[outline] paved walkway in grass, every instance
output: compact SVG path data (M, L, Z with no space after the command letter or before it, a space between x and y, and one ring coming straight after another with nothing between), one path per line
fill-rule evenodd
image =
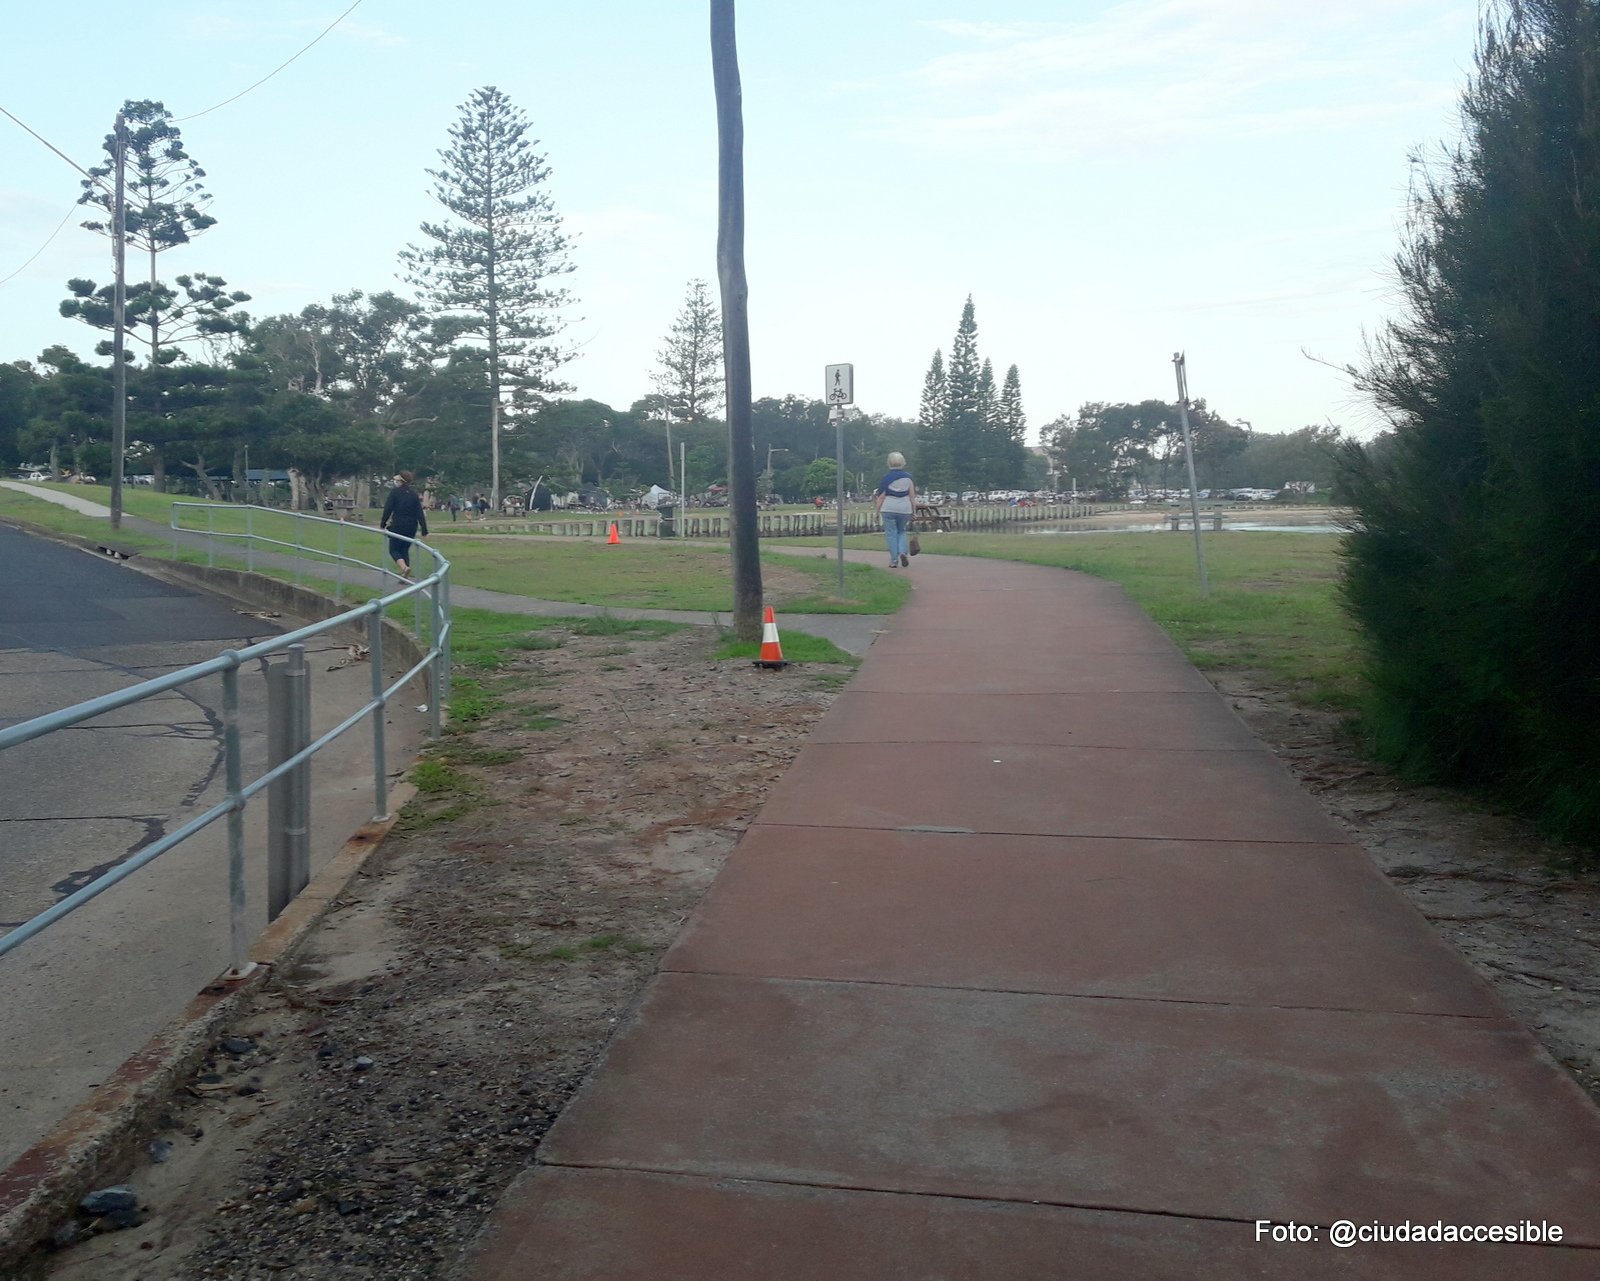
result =
M628 608L555 601L451 584L450 598L454 606L544 617L579 617L607 615L619 619L661 620L710 627L731 627L731 612L723 612ZM783 614L779 619L780 633L790 629L827 639L851 655L861 656L886 624L885 616L858 614ZM22 482L0 481L0 486L67 507L83 515L108 518L111 510L105 505ZM346 569L344 581L374 588L397 588L397 577ZM128 513L124 518L126 527L170 541L175 535L169 527ZM257 564L293 571L297 562L291 556L258 551L254 558ZM203 551L207 543L204 533L182 531L175 536L181 544ZM877 553L846 551L846 560L877 564L882 559ZM802 555L816 555L808 549L772 549ZM307 569L308 575L316 576L316 569ZM448 545L439 549L448 557Z
M923 556L911 569L917 588L774 791L593 1074L496 1210L461 1274L472 1281L716 1281L899 1281L1046 1278L1586 1278L1600 1276L1600 1113L1118 587L1085 576L1004 562ZM1343 1221L1358 1231L1558 1224L1563 1244L1331 1244Z

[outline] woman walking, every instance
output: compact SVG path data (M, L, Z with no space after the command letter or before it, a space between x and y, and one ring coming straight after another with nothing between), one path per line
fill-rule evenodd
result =
M889 557L889 566L893 568L909 566L907 535L915 508L915 488L913 479L905 469L905 458L900 452L888 454L887 463L890 470L884 475L875 492L875 506L881 518Z
M410 561L412 541L419 533L425 537L429 532L421 500L412 488L413 474L403 470L393 478L393 487L388 495L380 522L380 528L389 531L389 553L398 566L401 577L409 579L411 575Z

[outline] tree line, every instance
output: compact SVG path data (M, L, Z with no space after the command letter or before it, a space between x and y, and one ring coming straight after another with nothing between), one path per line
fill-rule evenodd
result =
M430 179L441 216L398 254L399 271L415 293L351 289L292 313L252 317L249 294L204 269L165 274L166 261L194 254L215 224L206 178L162 102L142 99L124 104L129 258L125 312L128 472L216 499L244 493L249 472L292 472L297 502L315 507L336 482L353 480L363 492L372 478L403 467L445 491L523 491L541 480L558 490L641 490L656 482L686 493L725 483L729 470L723 399L722 318L705 280L690 280L683 305L656 356L651 392L625 408L569 396L560 372L573 353L561 340L574 263L547 185L551 172L523 113L499 90L486 86L463 103ZM925 491L1040 490L1059 480L1113 495L1172 460L1171 407L1091 405L1045 428L1046 457L1027 449L1019 370L1012 363L1001 380L978 350L974 303L967 298L950 349L935 351L916 421L848 410L844 462L850 491L871 491L891 450L906 454ZM0 464L46 461L53 473L106 474L110 467L111 370L55 345L34 358L0 365ZM789 395L753 401L752 423L758 491L800 499L835 490L834 437L822 401ZM95 353L112 353L113 285L83 278L70 280L60 311L102 334ZM1201 406L1196 408L1197 440L1207 463L1252 456L1231 427ZM88 230L111 235L110 158L82 183ZM1313 431L1300 453L1316 452L1328 441ZM1295 462L1300 478L1321 477L1309 462ZM105 153L114 160L118 138L108 134Z

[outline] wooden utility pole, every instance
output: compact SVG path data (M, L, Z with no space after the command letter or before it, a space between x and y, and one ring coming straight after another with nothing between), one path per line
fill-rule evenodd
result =
M112 232L114 265L112 358L113 362L112 449L110 485L110 523L112 530L120 529L123 512L123 477L126 447L126 371L125 348L126 294L126 214L125 177L128 134L124 116L120 111L115 120L113 225ZM155 353L152 347L152 366L155 362Z
M753 642L762 638L762 585L758 537L752 413L747 284L744 255L744 209L742 93L737 60L734 0L710 0L710 33L718 127L719 182L717 258L724 340L726 406L729 436L729 487L734 634L739 640Z

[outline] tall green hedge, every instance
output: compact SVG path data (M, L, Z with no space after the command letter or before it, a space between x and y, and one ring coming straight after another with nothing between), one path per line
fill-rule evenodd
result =
M1347 448L1343 469L1356 515L1346 551L1346 597L1367 642L1372 701L1366 718L1379 753L1414 777L1464 784L1505 799L1569 840L1600 848L1600 0L1504 0L1483 20L1475 74L1462 100L1463 140L1448 152L1415 160L1411 218L1396 264L1405 310L1370 346L1358 381L1395 428L1390 449Z

